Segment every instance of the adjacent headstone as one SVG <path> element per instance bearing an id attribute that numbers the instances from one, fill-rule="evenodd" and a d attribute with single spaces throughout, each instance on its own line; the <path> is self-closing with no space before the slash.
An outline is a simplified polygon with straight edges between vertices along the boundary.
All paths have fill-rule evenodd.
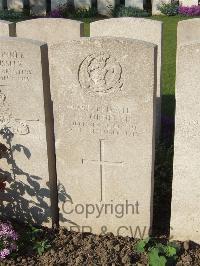
<path id="1" fill-rule="evenodd" d="M 31 15 L 36 16 L 45 16 L 46 14 L 47 5 L 46 0 L 29 0 L 30 10 Z"/>
<path id="2" fill-rule="evenodd" d="M 97 4 L 98 14 L 110 17 L 112 13 L 112 9 L 116 6 L 120 4 L 120 0 L 97 0 Z"/>
<path id="3" fill-rule="evenodd" d="M 178 47 L 182 45 L 188 44 L 192 42 L 199 42 L 200 40 L 200 19 L 198 18 L 194 18 L 196 19 L 191 19 L 182 21 L 178 23 L 177 34 L 177 45 Z"/>
<path id="4" fill-rule="evenodd" d="M 157 44 L 158 46 L 157 69 L 157 123 L 156 121 L 157 127 L 157 140 L 159 137 L 160 128 L 161 114 L 161 98 L 162 94 L 161 90 L 162 86 L 161 81 L 162 56 L 162 51 L 163 29 L 162 31 L 163 26 L 162 22 L 148 19 L 138 18 L 112 18 L 114 19 L 109 19 L 97 21 L 90 24 L 90 37 L 101 36 L 106 36 L 123 37 L 141 40 Z"/>
<path id="5" fill-rule="evenodd" d="M 141 9 L 143 9 L 143 0 L 125 0 L 125 6 L 128 7 L 137 7 Z"/>
<path id="6" fill-rule="evenodd" d="M 160 15 L 161 13 L 158 8 L 158 6 L 162 4 L 163 3 L 171 3 L 171 0 L 151 0 L 152 4 L 152 15 Z"/>
<path id="7" fill-rule="evenodd" d="M 8 10 L 22 11 L 23 7 L 23 0 L 7 0 L 7 6 Z"/>
<path id="8" fill-rule="evenodd" d="M 19 220 L 23 222 L 31 222 L 40 225 L 45 225 L 50 226 L 52 221 L 56 215 L 55 203 L 56 199 L 56 183 L 53 128 L 53 119 L 49 85 L 48 60 L 47 47 L 44 43 L 17 38 L 5 38 L 0 38 L 0 133 L 1 141 L 7 146 L 8 150 L 3 156 L 0 161 L 1 167 L 0 166 L 1 179 L 4 175 L 6 182 L 6 188 L 5 193 L 1 192 L 6 200 L 0 210 L 1 215 Z M 52 194 L 52 210 L 50 202 L 50 186 Z"/>
<path id="9" fill-rule="evenodd" d="M 75 9 L 87 9 L 88 11 L 89 7 L 90 9 L 92 5 L 92 1 L 90 0 L 74 0 L 74 3 Z"/>
<path id="10" fill-rule="evenodd" d="M 16 36 L 16 24 L 12 22 L 1 20 L 0 21 L 0 37 L 4 36 L 6 37 L 10 37 L 8 36 L 12 37 Z"/>
<path id="11" fill-rule="evenodd" d="M 84 35 L 84 23 L 78 21 L 67 19 L 57 18 L 39 18 L 37 19 L 29 20 L 20 22 L 16 24 L 16 31 L 17 37 L 33 39 L 35 40 L 42 41 L 46 42 L 48 44 L 49 58 L 49 65 L 51 69 L 51 46 L 55 43 L 61 42 L 63 41 L 76 39 L 80 39 L 80 37 Z M 52 93 L 52 97 L 54 100 L 54 94 L 58 93 L 54 90 L 50 93 Z"/>
<path id="12" fill-rule="evenodd" d="M 57 169 L 62 196 L 60 199 L 60 224 L 66 226 L 70 229 L 81 230 L 86 227 L 90 231 L 98 234 L 104 231 L 110 231 L 117 235 L 133 235 L 138 230 L 142 231 L 143 236 L 147 235 L 151 226 L 152 210 L 153 179 L 154 151 L 154 142 L 155 96 L 156 92 L 155 75 L 157 46 L 150 43 L 123 38 L 85 38 L 79 41 L 70 41 L 53 45 L 52 50 L 51 88 L 58 92 L 54 108 L 58 108 L 54 117 L 56 145 Z M 61 202 L 64 196 L 65 193 L 65 202 Z M 99 207 L 102 214 L 98 214 Z"/>
<path id="13" fill-rule="evenodd" d="M 47 42 L 49 46 L 53 43 L 58 42 L 69 40 L 78 39 L 84 34 L 84 23 L 77 21 L 68 19 L 56 18 L 37 18 L 39 19 L 25 20 L 27 21 L 18 22 L 16 25 L 16 31 L 17 37 L 27 38 Z"/>
<path id="14" fill-rule="evenodd" d="M 200 201 L 200 180 L 199 176 L 200 168 L 199 160 L 200 156 L 200 108 L 199 104 L 200 98 L 200 85 L 199 81 L 200 73 L 200 43 L 182 46 L 178 49 L 177 61 L 176 94 L 176 124 L 175 135 L 174 158 L 173 181 L 173 190 L 171 214 L 171 236 L 173 239 L 186 240 L 191 240 L 200 243 L 200 229 L 199 225 L 200 217 L 199 207 Z"/>
<path id="15" fill-rule="evenodd" d="M 198 5 L 198 0 L 183 0 L 179 1 L 180 3 L 181 4 L 184 6 L 187 6 Z"/>

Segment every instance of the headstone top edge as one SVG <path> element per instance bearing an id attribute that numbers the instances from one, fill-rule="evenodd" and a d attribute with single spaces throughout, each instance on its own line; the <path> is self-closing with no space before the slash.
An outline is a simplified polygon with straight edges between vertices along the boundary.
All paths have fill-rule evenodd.
<path id="1" fill-rule="evenodd" d="M 7 21 L 5 20 L 0 20 L 0 24 L 12 25 L 17 23 L 14 22 Z"/>
<path id="2" fill-rule="evenodd" d="M 156 46 L 159 46 L 154 43 L 149 42 L 135 39 L 122 37 L 102 36 L 104 37 L 83 37 L 79 40 L 72 40 L 64 41 L 57 43 L 55 43 L 50 47 L 54 48 L 57 46 L 61 46 L 65 44 L 70 44 L 70 43 L 74 44 L 79 43 L 79 44 L 83 43 L 99 41 L 103 43 L 103 42 L 107 40 L 111 42 L 125 42 L 123 41 L 130 43 L 140 45 L 142 45 L 147 48 L 152 48 L 154 49 L 158 47 Z"/>
<path id="3" fill-rule="evenodd" d="M 37 46 L 47 46 L 47 43 L 35 40 L 23 38 L 15 37 L 8 37 L 0 36 L 0 42 L 19 42 L 28 44 L 32 45 L 30 44 Z"/>
<path id="4" fill-rule="evenodd" d="M 90 25 L 102 24 L 110 21 L 117 22 L 126 22 L 126 21 L 130 23 L 133 22 L 140 22 L 149 23 L 147 24 L 151 23 L 153 26 L 153 24 L 158 25 L 163 25 L 163 23 L 164 22 L 155 20 L 143 18 L 129 17 L 122 17 L 120 18 L 111 18 L 95 21 L 90 23 Z"/>
<path id="5" fill-rule="evenodd" d="M 35 24 L 40 23 L 46 21 L 48 23 L 53 21 L 64 22 L 73 22 L 75 24 L 80 25 L 84 24 L 83 22 L 70 19 L 60 18 L 35 18 L 37 19 L 33 19 L 21 21 L 16 23 L 17 26 L 24 25 L 22 24 L 37 23 Z"/>
<path id="6" fill-rule="evenodd" d="M 186 24 L 190 24 L 194 22 L 200 22 L 200 18 L 193 18 L 184 20 L 178 22 L 178 26 L 181 25 Z"/>

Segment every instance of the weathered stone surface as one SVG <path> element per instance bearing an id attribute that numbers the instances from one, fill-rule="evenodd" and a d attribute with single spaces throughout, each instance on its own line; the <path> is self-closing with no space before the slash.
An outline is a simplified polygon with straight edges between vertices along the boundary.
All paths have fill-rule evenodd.
<path id="1" fill-rule="evenodd" d="M 120 4 L 120 1 L 118 0 L 97 0 L 97 5 L 98 13 L 105 16 L 109 16 L 107 17 L 111 16 L 112 10 L 115 6 Z"/>
<path id="2" fill-rule="evenodd" d="M 158 46 L 157 69 L 157 123 L 156 121 L 157 127 L 157 137 L 158 139 L 160 130 L 161 112 L 161 98 L 162 94 L 161 90 L 162 84 L 161 85 L 162 51 L 162 42 L 163 38 L 162 31 L 163 26 L 162 22 L 148 19 L 138 18 L 112 18 L 114 19 L 109 19 L 97 21 L 90 24 L 90 37 L 101 36 L 105 36 L 124 37 L 129 38 L 136 39 L 149 42 L 154 43 Z"/>
<path id="3" fill-rule="evenodd" d="M 171 235 L 174 239 L 185 240 L 191 240 L 200 243 L 200 229 L 199 225 L 200 217 L 199 207 L 200 197 L 200 180 L 199 175 L 200 167 L 199 163 L 200 153 L 200 108 L 199 104 L 200 98 L 200 85 L 199 81 L 200 71 L 200 44 L 190 44 L 192 45 L 182 46 L 178 49 L 177 65 L 176 96 L 176 124 L 175 135 L 174 158 L 173 183 L 173 191 L 171 217 Z"/>
<path id="4" fill-rule="evenodd" d="M 7 0 L 7 8 L 10 9 L 17 11 L 22 11 L 23 7 L 23 0 Z"/>
<path id="5" fill-rule="evenodd" d="M 198 5 L 198 0 L 181 0 L 180 3 L 181 4 L 184 6 L 187 6 Z"/>
<path id="6" fill-rule="evenodd" d="M 137 7 L 141 9 L 143 9 L 143 0 L 125 0 L 125 6 L 130 7 Z"/>
<path id="7" fill-rule="evenodd" d="M 200 19 L 198 18 L 194 18 L 196 19 L 191 19 L 179 22 L 178 24 L 177 33 L 177 46 L 188 44 L 192 42 L 196 42 L 200 41 Z"/>
<path id="8" fill-rule="evenodd" d="M 158 10 L 158 6 L 162 4 L 163 3 L 169 3 L 172 1 L 170 0 L 152 0 L 152 15 L 159 15 L 162 13 Z"/>
<path id="9" fill-rule="evenodd" d="M 35 16 L 45 16 L 46 14 L 46 8 L 47 8 L 46 4 L 46 0 L 29 0 L 31 14 Z"/>
<path id="10" fill-rule="evenodd" d="M 56 216 L 55 207 L 56 194 L 55 192 L 56 184 L 53 133 L 53 123 L 52 106 L 50 97 L 47 48 L 46 44 L 40 42 L 27 40 L 18 38 L 5 38 L 0 38 L 0 138 L 0 142 L 2 142 L 7 146 L 8 150 L 0 160 L 1 177 L 4 176 L 6 181 L 6 194 L 3 193 L 4 199 L 4 205 L 1 206 L 1 214 L 25 222 L 32 222 L 45 225 L 51 225 L 52 216 Z M 50 185 L 52 188 L 52 207 L 52 211 L 50 208 Z M 3 195 L 1 191 L 0 198 Z"/>
<path id="11" fill-rule="evenodd" d="M 55 43 L 64 41 L 68 40 L 79 39 L 84 33 L 84 23 L 78 21 L 67 19 L 57 18 L 59 19 L 49 18 L 38 18 L 40 19 L 35 19 L 31 20 L 23 21 L 16 24 L 16 31 L 17 37 L 19 37 L 33 39 L 46 42 L 48 44 L 49 58 L 49 66 L 51 69 L 51 46 Z M 54 94 L 58 93 L 54 90 L 50 93 L 52 93 L 52 97 L 54 100 Z M 62 60 L 61 63 L 62 65 Z"/>
<path id="12" fill-rule="evenodd" d="M 1 20 L 0 21 L 0 37 L 4 36 L 6 37 L 10 37 L 8 36 L 12 37 L 16 36 L 16 27 L 15 23 L 7 21 Z"/>
<path id="13" fill-rule="evenodd" d="M 54 102 L 56 110 L 54 118 L 55 124 L 57 168 L 59 193 L 60 219 L 60 224 L 69 227 L 77 224 L 82 231 L 83 226 L 88 226 L 86 230 L 99 233 L 105 229 L 115 234 L 126 235 L 138 234 L 138 229 L 146 236 L 151 225 L 152 211 L 154 146 L 155 96 L 156 91 L 155 72 L 157 46 L 150 43 L 123 38 L 86 38 L 79 41 L 64 42 L 53 46 L 51 52 L 52 63 L 51 74 L 51 87 L 58 92 Z M 86 211 L 81 209 L 89 205 L 90 212 L 95 208 L 95 212 L 87 217 Z M 99 218 L 96 206 L 103 207 L 102 213 Z M 122 207 L 126 213 L 119 218 Z M 127 212 L 126 205 L 127 201 L 134 206 L 129 206 Z M 107 204 L 108 212 L 106 215 L 105 204 Z M 113 205 L 113 214 L 110 212 Z"/>
<path id="14" fill-rule="evenodd" d="M 59 19 L 53 18 L 39 18 L 37 19 L 29 20 L 20 22 L 16 24 L 16 29 L 17 37 L 20 37 L 33 39 L 46 42 L 50 45 L 55 42 L 60 42 L 60 41 L 77 39 L 83 36 L 84 30 L 84 24 L 81 22 L 73 20 L 67 19 L 57 18 Z"/>
<path id="15" fill-rule="evenodd" d="M 87 9 L 91 8 L 92 4 L 91 0 L 74 0 L 74 5 L 76 9 Z"/>

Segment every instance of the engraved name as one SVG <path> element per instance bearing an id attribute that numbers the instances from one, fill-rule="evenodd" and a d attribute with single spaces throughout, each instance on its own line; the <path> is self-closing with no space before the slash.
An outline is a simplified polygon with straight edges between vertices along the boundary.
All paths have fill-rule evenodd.
<path id="1" fill-rule="evenodd" d="M 0 81 L 13 81 L 11 80 L 18 81 L 29 81 L 32 74 L 32 71 L 25 65 L 24 61 L 24 57 L 23 53 L 19 52 L 15 50 L 14 51 L 10 51 L 0 50 Z"/>

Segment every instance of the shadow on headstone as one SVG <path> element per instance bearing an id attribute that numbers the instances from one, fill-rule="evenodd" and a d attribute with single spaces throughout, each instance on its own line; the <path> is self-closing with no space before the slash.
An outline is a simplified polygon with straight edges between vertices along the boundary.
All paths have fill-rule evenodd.
<path id="1" fill-rule="evenodd" d="M 6 142 L 7 150 L 3 156 L 7 161 L 8 165 L 11 166 L 12 172 L 9 172 L 1 170 L 1 176 L 4 176 L 4 180 L 10 185 L 5 188 L 5 192 L 3 196 L 6 202 L 3 206 L 2 211 L 2 215 L 5 216 L 9 215 L 9 217 L 26 222 L 39 223 L 47 222 L 49 218 L 50 213 L 43 210 L 49 209 L 47 204 L 43 198 L 50 198 L 50 190 L 40 187 L 40 183 L 41 177 L 32 175 L 24 171 L 18 167 L 14 159 L 13 154 L 15 151 L 22 152 L 29 160 L 31 157 L 31 152 L 27 148 L 20 144 L 12 145 L 12 141 L 14 134 L 7 128 L 5 128 L 0 131 L 1 135 Z M 28 185 L 16 178 L 16 176 L 23 176 L 27 177 L 26 178 Z M 36 198 L 36 201 L 32 202 L 24 197 L 25 193 L 32 197 Z M 33 204 L 31 208 L 29 205 Z"/>

